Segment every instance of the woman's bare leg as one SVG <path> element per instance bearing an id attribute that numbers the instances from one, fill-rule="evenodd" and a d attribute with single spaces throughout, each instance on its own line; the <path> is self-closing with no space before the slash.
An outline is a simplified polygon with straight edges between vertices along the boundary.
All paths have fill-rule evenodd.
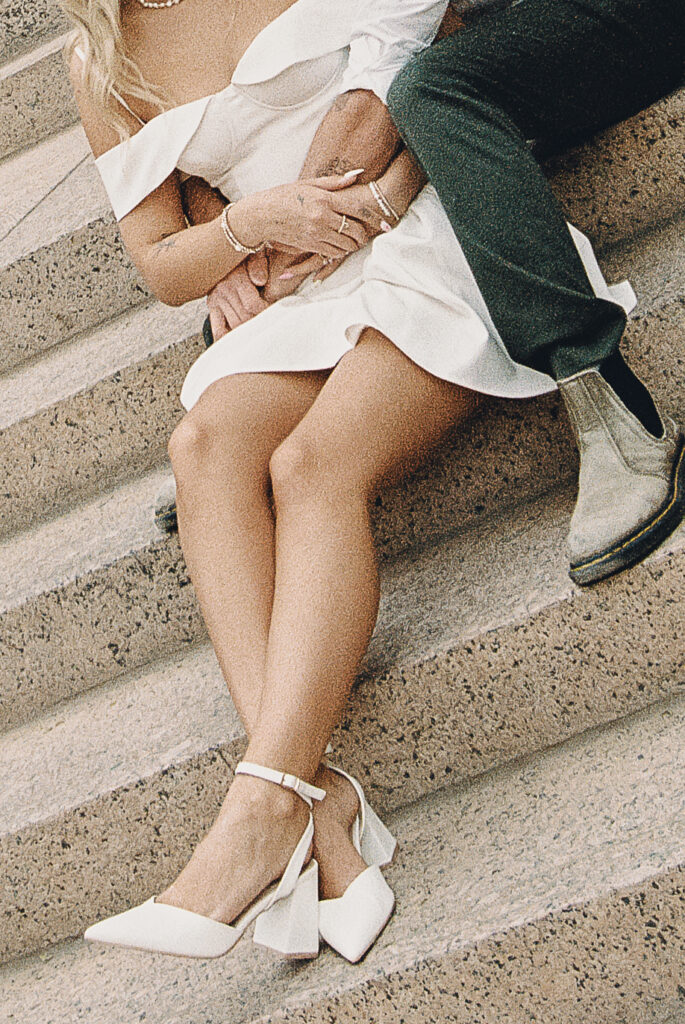
<path id="1" fill-rule="evenodd" d="M 378 578 L 369 517 L 369 500 L 380 483 L 402 475 L 419 462 L 448 431 L 472 412 L 477 397 L 420 369 L 379 333 L 368 330 L 355 349 L 340 361 L 306 415 L 276 450 L 270 464 L 277 517 L 275 588 L 260 712 L 245 757 L 312 780 L 333 727 L 337 724 L 375 623 L 378 601 Z M 306 809 L 297 797 L 255 778 L 239 777 L 231 788 L 215 824 L 165 899 L 228 922 L 284 867 L 306 820 Z"/>
<path id="2" fill-rule="evenodd" d="M 307 413 L 326 380 L 325 373 L 271 374 L 236 374 L 213 383 L 171 435 L 169 450 L 176 478 L 179 533 L 185 560 L 217 658 L 248 736 L 257 720 L 261 699 L 274 588 L 274 517 L 270 493 L 269 463 L 275 449 Z"/>
<path id="3" fill-rule="evenodd" d="M 177 479 L 177 499 L 180 537 L 185 559 L 221 669 L 249 737 L 257 720 L 265 674 L 266 654 L 274 586 L 274 517 L 270 491 L 269 461 L 276 448 L 308 411 L 329 374 L 325 373 L 241 374 L 222 379 L 211 386 L 174 432 L 169 447 Z M 334 773 L 321 769 L 316 783 L 329 791 L 324 818 L 335 822 L 337 833 L 334 843 L 322 841 L 317 853 L 327 879 L 335 885 L 335 896 L 344 890 L 351 865 L 358 868 L 359 859 L 349 841 L 349 830 L 357 810 L 357 799 L 350 787 Z M 218 575 L 217 564 L 225 569 Z"/>

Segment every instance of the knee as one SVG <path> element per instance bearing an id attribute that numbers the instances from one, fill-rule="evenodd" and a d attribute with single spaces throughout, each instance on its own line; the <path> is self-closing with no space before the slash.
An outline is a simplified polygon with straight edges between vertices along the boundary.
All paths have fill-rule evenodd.
<path id="1" fill-rule="evenodd" d="M 449 43 L 449 50 L 443 51 L 442 44 L 428 48 L 410 61 L 402 68 L 391 84 L 387 99 L 387 105 L 394 122 L 410 144 L 415 133 L 420 137 L 425 131 L 440 132 L 444 129 L 444 113 L 457 111 L 463 105 L 469 103 L 479 88 L 484 88 L 485 82 L 476 83 L 476 64 L 461 41 L 450 39 L 442 42 Z"/>
<path id="2" fill-rule="evenodd" d="M 256 459 L 249 442 L 250 433 L 246 424 L 230 405 L 220 406 L 216 403 L 204 403 L 200 402 L 184 417 L 171 434 L 168 445 L 169 456 L 178 483 L 181 479 L 208 474 L 221 474 L 223 470 L 229 471 L 233 477 L 240 475 L 245 468 L 251 468 Z"/>
<path id="3" fill-rule="evenodd" d="M 363 481 L 338 458 L 335 451 L 312 439 L 292 436 L 281 443 L 272 455 L 269 466 L 274 503 L 277 510 L 286 506 L 324 504 L 348 502 L 357 493 L 364 490 Z"/>
<path id="4" fill-rule="evenodd" d="M 176 477 L 185 476 L 205 463 L 211 460 L 216 443 L 216 427 L 201 414 L 193 410 L 185 416 L 175 428 L 172 433 L 168 443 L 168 452 Z"/>
<path id="5" fill-rule="evenodd" d="M 276 508 L 302 500 L 306 500 L 306 496 L 316 489 L 316 480 L 321 471 L 315 448 L 309 442 L 287 438 L 273 453 L 270 460 L 269 468 L 273 497 Z"/>

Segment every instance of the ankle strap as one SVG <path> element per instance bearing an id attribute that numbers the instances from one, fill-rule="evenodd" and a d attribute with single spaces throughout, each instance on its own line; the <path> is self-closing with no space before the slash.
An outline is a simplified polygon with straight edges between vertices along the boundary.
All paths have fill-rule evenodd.
<path id="1" fill-rule="evenodd" d="M 274 783 L 284 788 L 292 790 L 299 795 L 311 808 L 313 800 L 322 801 L 326 795 L 326 791 L 307 783 L 296 776 L 277 771 L 251 762 L 240 761 L 235 769 L 235 775 L 244 774 L 254 776 Z"/>

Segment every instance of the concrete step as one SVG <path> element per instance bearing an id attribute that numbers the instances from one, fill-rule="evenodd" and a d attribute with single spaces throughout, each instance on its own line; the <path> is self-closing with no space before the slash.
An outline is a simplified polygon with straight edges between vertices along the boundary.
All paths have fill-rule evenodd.
<path id="1" fill-rule="evenodd" d="M 148 294 L 121 247 L 109 207 L 91 161 L 75 169 L 0 245 L 0 291 L 9 297 L 0 331 L 0 369 L 9 367 L 98 324 L 142 300 Z M 608 141 L 600 139 L 554 163 L 554 180 L 568 203 L 570 216 L 581 229 L 588 232 L 600 249 L 649 226 L 668 220 L 685 209 L 680 139 L 685 107 L 685 89 L 611 131 Z M 650 171 L 634 163 L 648 153 Z M 13 192 L 9 192 L 10 209 L 17 205 Z M 14 160 L 28 160 L 29 156 L 20 153 Z M 21 168 L 13 176 L 21 182 Z M 606 172 L 610 158 L 611 173 Z"/>
<path id="2" fill-rule="evenodd" d="M 603 249 L 642 232 L 655 225 L 682 214 L 685 197 L 685 165 L 682 141 L 685 130 L 685 89 L 681 89 L 638 115 L 596 136 L 585 144 L 547 162 L 546 167 L 555 191 L 565 208 L 569 220 L 588 233 Z"/>
<path id="3" fill-rule="evenodd" d="M 205 347 L 198 332 L 206 311 L 202 300 L 175 310 L 157 303 L 136 308 L 85 335 L 48 351 L 45 356 L 0 378 L 0 450 L 5 470 L 3 491 L 0 497 L 0 537 L 65 511 L 77 503 L 166 461 L 167 439 L 182 410 L 177 397 L 187 368 Z"/>
<path id="4" fill-rule="evenodd" d="M 647 563 L 591 591 L 578 591 L 567 579 L 562 547 L 571 504 L 570 495 L 550 495 L 547 502 L 520 509 L 486 529 L 475 529 L 389 563 L 384 570 L 382 605 L 378 625 L 347 713 L 333 741 L 342 761 L 361 776 L 379 810 L 390 811 L 443 786 L 472 776 L 683 691 L 685 666 L 680 609 L 685 595 L 685 525 Z M 86 921 L 142 896 L 178 867 L 219 804 L 230 770 L 244 747 L 244 737 L 208 646 L 200 645 L 113 683 L 92 690 L 7 733 L 0 744 L 0 856 L 9 880 L 1 910 L 9 956 L 76 934 Z M 189 590 L 167 572 L 166 590 L 156 587 L 156 606 L 136 598 L 123 629 L 109 628 L 109 648 L 93 652 L 94 632 L 121 616 L 122 588 L 92 584 L 68 644 L 86 663 L 131 656 L 131 625 L 147 627 L 149 651 L 200 637 L 198 618 L 192 616 Z M 68 647 L 42 615 L 40 626 L 44 649 L 68 662 Z M 44 666 L 44 687 L 67 695 L 67 668 Z M 137 576 L 153 576 L 162 558 L 137 557 Z M 87 894 L 83 891 L 83 860 L 94 876 Z M 17 672 L 17 700 L 26 697 Z M 59 900 L 51 898 L 58 878 Z"/>
<path id="5" fill-rule="evenodd" d="M 0 373 L 151 298 L 123 248 L 119 233 L 90 155 L 86 160 L 79 160 L 59 183 L 48 185 L 45 192 L 0 241 L 0 293 L 3 297 L 3 316 L 0 325 Z M 10 185 L 4 203 L 11 212 L 23 209 L 25 190 L 21 180 L 31 180 L 35 165 L 48 163 L 55 147 L 52 139 L 26 151 L 0 164 L 0 185 Z M 71 128 L 65 135 L 71 148 L 74 144 Z"/>
<path id="6" fill-rule="evenodd" d="M 185 372 L 204 346 L 197 332 L 205 311 L 200 301 L 175 311 L 156 303 L 125 314 L 0 376 L 0 456 L 4 469 L 4 484 L 0 498 L 0 536 L 6 536 L 55 515 L 128 477 L 158 466 L 166 459 L 166 442 L 182 411 L 177 398 Z M 414 541 L 445 532 L 445 509 L 450 520 L 469 521 L 513 498 L 529 497 L 570 477 L 575 471 L 575 457 L 566 422 L 556 396 L 529 403 L 489 400 L 477 421 L 461 433 L 456 451 L 452 440 L 403 493 L 394 492 L 395 510 L 388 523 L 405 520 L 400 532 L 409 530 Z M 682 366 L 685 355 L 685 309 L 681 299 L 685 277 L 685 231 L 677 220 L 609 251 L 605 261 L 614 279 L 628 272 L 641 298 L 627 334 L 626 347 L 638 372 L 653 388 L 665 407 L 685 421 L 685 397 L 682 390 Z"/>
<path id="7" fill-rule="evenodd" d="M 78 121 L 78 113 L 66 69 L 63 50 L 66 36 L 48 41 L 40 47 L 20 56 L 0 69 L 0 159 L 40 142 Z"/>
<path id="8" fill-rule="evenodd" d="M 74 169 L 86 161 L 89 155 L 89 147 L 83 131 L 79 125 L 53 137 L 48 141 L 22 154 L 21 158 L 0 161 L 0 189 L 3 195 L 3 207 L 0 213 L 0 243 L 4 241 L 39 205 L 44 204 L 52 193 Z"/>
<path id="9" fill-rule="evenodd" d="M 155 658 L 170 644 L 172 649 L 204 635 L 186 579 L 177 539 L 159 534 L 153 520 L 154 500 L 170 473 L 162 468 L 103 493 L 60 518 L 45 523 L 20 536 L 7 538 L 0 546 L 0 574 L 5 582 L 0 608 L 0 622 L 8 653 L 0 667 L 0 721 L 17 723 L 38 709 Z M 530 498 L 565 480 L 572 484 L 575 463 L 564 432 L 556 427 L 550 400 L 483 417 L 466 435 L 463 445 L 448 444 L 438 456 L 405 484 L 380 494 L 374 508 L 375 537 L 383 559 L 471 524 L 489 530 L 489 518 L 524 496 Z M 669 396 L 675 397 L 678 371 L 684 357 L 681 338 L 670 337 L 658 353 L 658 330 L 648 335 L 653 339 L 653 377 L 657 391 L 667 384 Z M 89 448 L 82 428 L 66 416 L 73 433 L 65 442 L 78 453 Z M 655 326 L 672 335 L 670 320 L 654 314 Z M 132 418 L 111 425 L 111 434 L 127 430 L 137 412 Z M 37 481 L 50 477 L 36 455 Z M 98 442 L 107 456 L 108 433 Z M 676 409 L 685 420 L 682 393 Z"/>
<path id="10" fill-rule="evenodd" d="M 56 0 L 0 0 L 0 64 L 34 48 L 66 31 L 68 24 L 68 20 Z"/>
<path id="11" fill-rule="evenodd" d="M 228 1024 L 386 1022 L 475 1024 L 601 1022 L 607 1024 L 661 1024 L 683 1011 L 682 962 L 685 945 L 682 905 L 685 862 L 682 737 L 685 726 L 685 701 L 682 697 L 461 786 L 436 793 L 392 815 L 389 824 L 399 839 L 398 857 L 386 874 L 398 897 L 395 915 L 371 952 L 355 967 L 325 949 L 317 960 L 292 967 L 243 940 L 226 958 L 204 962 L 71 942 L 5 966 L 0 975 L 7 1024 L 67 1024 L 143 1020 L 148 1024 L 186 1021 Z M 90 857 L 80 857 L 73 866 L 79 882 L 79 913 L 86 921 L 94 890 L 103 890 L 117 906 L 139 895 L 115 893 L 118 881 L 100 872 Z M 189 792 L 180 816 L 159 806 L 163 829 L 173 845 L 185 812 L 203 799 L 201 792 Z M 144 888 L 147 895 L 173 876 L 186 853 L 168 858 Z M 11 879 L 31 915 L 32 894 L 42 877 L 35 871 Z M 53 906 L 64 899 L 64 875 L 55 867 L 44 896 Z M 131 880 L 136 877 L 140 849 L 132 842 L 122 855 Z"/>

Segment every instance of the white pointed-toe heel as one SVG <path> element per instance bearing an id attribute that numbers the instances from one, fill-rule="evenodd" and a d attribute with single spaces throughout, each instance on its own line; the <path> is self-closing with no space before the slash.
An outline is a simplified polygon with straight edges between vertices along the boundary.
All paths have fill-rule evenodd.
<path id="1" fill-rule="evenodd" d="M 340 898 L 319 901 L 319 929 L 321 937 L 341 955 L 351 962 L 357 962 L 375 942 L 389 920 L 395 905 L 394 895 L 379 869 L 392 861 L 396 847 L 396 840 L 370 807 L 359 782 L 341 769 L 329 764 L 329 768 L 347 779 L 355 789 L 359 802 L 359 810 L 352 827 L 352 840 L 354 847 L 368 866 L 348 887 Z"/>
<path id="2" fill-rule="evenodd" d="M 225 955 L 256 919 L 255 940 L 288 957 L 315 957 L 319 949 L 318 912 L 318 865 L 313 859 L 304 867 L 312 842 L 314 829 L 311 811 L 313 800 L 322 800 L 326 792 L 294 776 L 248 762 L 239 762 L 235 774 L 246 774 L 270 781 L 297 793 L 310 807 L 309 821 L 280 879 L 271 885 L 246 908 L 232 924 L 228 925 L 187 910 L 156 902 L 153 898 L 138 906 L 97 923 L 86 930 L 85 940 L 188 957 L 211 958 Z"/>

